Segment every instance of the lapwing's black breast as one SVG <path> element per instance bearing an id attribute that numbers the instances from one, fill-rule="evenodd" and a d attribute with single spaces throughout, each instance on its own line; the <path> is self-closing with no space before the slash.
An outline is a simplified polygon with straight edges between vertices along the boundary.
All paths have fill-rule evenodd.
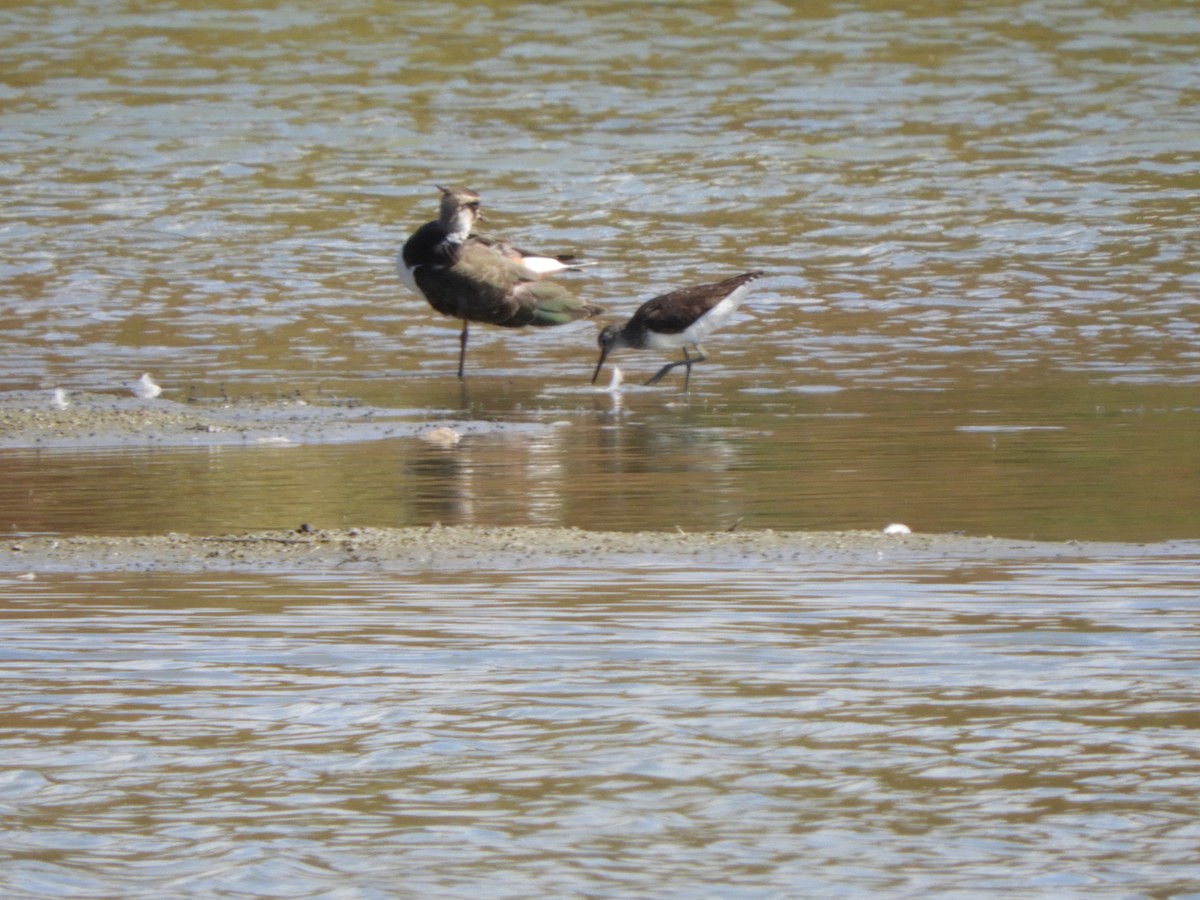
<path id="1" fill-rule="evenodd" d="M 434 221 L 425 224 L 414 233 L 405 244 L 402 250 L 402 258 L 405 266 L 411 269 L 417 266 L 446 267 L 454 265 L 457 260 L 460 245 L 446 240 L 446 232 L 439 222 Z"/>

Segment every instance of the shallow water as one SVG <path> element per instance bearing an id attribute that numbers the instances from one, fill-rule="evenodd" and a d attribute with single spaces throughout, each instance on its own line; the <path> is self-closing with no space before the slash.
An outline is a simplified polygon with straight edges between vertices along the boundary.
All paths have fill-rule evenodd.
<path id="1" fill-rule="evenodd" d="M 1196 264 L 1200 104 L 1195 103 L 1200 34 L 1190 2 L 1163 2 L 1141 9 L 1069 0 L 970 6 L 743 3 L 642 6 L 619 4 L 296 4 L 232 9 L 85 3 L 7 9 L 0 50 L 9 62 L 0 100 L 0 174 L 7 196 L 0 218 L 1 389 L 110 390 L 150 369 L 167 388 L 167 399 L 338 394 L 378 407 L 525 424 L 542 412 L 573 424 L 548 450 L 466 447 L 463 458 L 426 467 L 453 470 L 446 484 L 409 474 L 425 465 L 421 450 L 365 446 L 224 458 L 203 490 L 278 504 L 273 514 L 192 506 L 176 527 L 210 532 L 252 521 L 291 526 L 297 517 L 357 523 L 511 520 L 622 528 L 702 527 L 743 518 L 746 526 L 876 527 L 898 517 L 921 529 L 1050 537 L 1151 539 L 1196 536 L 1200 362 Z M 758 267 L 770 273 L 741 316 L 708 343 L 712 358 L 697 367 L 691 409 L 678 409 L 678 379 L 628 401 L 622 418 L 586 390 L 595 351 L 595 323 L 524 333 L 475 328 L 465 396 L 454 378 L 456 328 L 398 285 L 392 258 L 406 235 L 435 212 L 435 183 L 469 182 L 483 193 L 492 226 L 536 247 L 583 250 L 597 265 L 570 283 L 619 317 L 658 291 Z M 162 514 L 158 495 L 121 476 L 146 464 L 139 454 L 46 462 L 93 475 L 92 492 L 122 483 L 112 519 L 94 514 L 94 502 L 34 514 L 8 495 L 9 530 L 147 530 Z M 190 474 L 211 460 L 164 453 L 153 462 L 163 493 L 192 495 Z M 334 504 L 321 494 L 348 470 L 381 486 Z M 616 356 L 634 383 L 663 362 L 655 353 Z M 525 503 L 527 456 L 539 455 L 538 489 L 562 500 Z M 703 462 L 665 458 L 684 445 L 710 449 Z M 388 507 L 376 494 L 421 499 Z M 635 490 L 622 474 L 654 474 Z M 460 472 L 475 472 L 463 502 Z M 690 479 L 656 477 L 698 468 Z"/>
<path id="2" fill-rule="evenodd" d="M 182 408 L 277 404 L 279 440 L 133 447 L 104 433 L 66 448 L 46 441 L 0 450 L 0 533 L 123 534 L 466 523 L 665 530 L 875 528 L 900 520 L 921 531 L 1135 541 L 1200 537 L 1200 341 L 1197 192 L 1200 187 L 1200 21 L 1187 0 L 1140 5 L 1053 0 L 991 4 L 713 3 L 294 3 L 267 7 L 79 2 L 0 10 L 0 326 L 0 399 L 108 392 L 150 370 Z M 61 897 L 264 896 L 313 897 L 488 896 L 1172 896 L 1196 894 L 1196 560 L 1163 554 L 1145 559 L 717 570 L 662 566 L 337 577 L 49 575 L 0 582 L 0 894 Z M 631 388 L 617 395 L 592 390 L 596 322 L 526 333 L 474 328 L 464 385 L 454 378 L 457 328 L 400 287 L 392 262 L 407 233 L 434 215 L 437 183 L 468 183 L 483 193 L 490 226 L 538 249 L 582 251 L 595 265 L 569 283 L 618 319 L 658 292 L 759 267 L 769 274 L 694 371 L 692 392 L 636 386 L 665 361 L 655 354 L 617 353 Z M 288 418 L 297 398 L 410 426 L 446 423 L 464 434 L 453 448 L 406 435 L 359 442 Z"/>
<path id="3" fill-rule="evenodd" d="M 471 405 L 435 419 L 461 432 L 460 443 L 448 447 L 412 434 L 425 420 L 420 411 L 349 410 L 345 416 L 368 415 L 382 435 L 394 426 L 400 436 L 365 442 L 305 443 L 333 430 L 331 425 L 309 426 L 315 415 L 293 407 L 259 438 L 191 448 L 163 446 L 147 438 L 142 446 L 105 450 L 1 449 L 0 529 L 15 533 L 209 533 L 297 527 L 342 528 L 444 524 L 574 526 L 597 530 L 771 528 L 783 530 L 875 529 L 897 520 L 925 533 L 954 531 L 1021 538 L 1144 541 L 1196 535 L 1196 475 L 1200 452 L 1187 390 L 1114 388 L 1102 395 L 1085 386 L 1050 394 L 1034 390 L 944 391 L 907 398 L 904 408 L 893 408 L 893 392 L 858 390 L 829 395 L 787 391 L 697 391 L 690 400 L 650 389 L 615 398 L 514 379 L 501 386 L 471 384 Z"/>
<path id="4" fill-rule="evenodd" d="M 978 896 L 1179 896 L 1200 890 L 1194 801 L 1200 754 L 1195 719 L 1197 606 L 1195 562 L 1165 557 L 1145 559 L 825 568 L 780 566 L 740 576 L 731 592 L 727 571 L 663 568 L 295 578 L 240 576 L 56 576 L 0 583 L 2 639 L 0 889 L 6 896 L 274 896 L 303 897 L 468 896 L 486 882 L 489 896 Z"/>

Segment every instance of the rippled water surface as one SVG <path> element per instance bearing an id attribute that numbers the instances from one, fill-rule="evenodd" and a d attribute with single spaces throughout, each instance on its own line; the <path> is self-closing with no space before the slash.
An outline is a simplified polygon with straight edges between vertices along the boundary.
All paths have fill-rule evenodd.
<path id="1" fill-rule="evenodd" d="M 1167 557 L 1051 563 L 773 568 L 731 583 L 727 571 L 671 568 L 321 578 L 60 576 L 1 583 L 0 664 L 6 689 L 0 703 L 0 891 L 6 896 L 476 896 L 484 884 L 488 896 L 910 896 L 1167 897 L 1200 892 L 1195 791 L 1200 765 L 1195 709 L 1198 618 L 1195 562 Z"/>
<path id="2" fill-rule="evenodd" d="M 1190 0 L 1132 4 L 1070 0 L 989 3 L 426 3 L 146 4 L 80 1 L 0 10 L 0 410 L 48 407 L 51 389 L 137 413 L 120 386 L 148 370 L 167 388 L 156 410 L 266 410 L 268 430 L 242 440 L 84 433 L 65 445 L 50 436 L 0 433 L 0 534 L 207 533 L 269 528 L 460 524 L 668 530 L 876 528 L 900 520 L 921 531 L 1151 542 L 1200 536 L 1200 218 L 1200 18 Z M 1164 551 L 1145 558 L 721 570 L 664 566 L 366 576 L 45 575 L 0 581 L 0 894 L 17 897 L 247 897 L 534 896 L 1180 896 L 1197 894 L 1197 561 Z M 742 312 L 712 339 L 685 395 L 678 379 L 640 388 L 664 357 L 625 350 L 613 356 L 632 386 L 614 395 L 590 387 L 597 323 L 526 332 L 473 329 L 465 384 L 454 378 L 457 328 L 399 285 L 393 257 L 448 182 L 480 190 L 491 227 L 535 248 L 581 252 L 596 264 L 568 282 L 616 321 L 655 293 L 755 268 L 768 272 Z M 443 423 L 463 435 L 456 445 L 430 443 L 416 432 Z M 373 439 L 349 439 L 333 425 L 357 415 Z"/>
<path id="3" fill-rule="evenodd" d="M 272 525 L 293 525 L 298 512 L 327 524 L 497 520 L 624 528 L 702 527 L 741 517 L 747 526 L 875 527 L 902 516 L 921 529 L 1051 537 L 1152 539 L 1197 536 L 1200 370 L 1196 200 L 1200 167 L 1200 19 L 1184 0 L 1142 6 L 1052 0 L 993 4 L 617 4 L 297 3 L 266 7 L 74 3 L 18 6 L 2 12 L 0 318 L 5 330 L 0 389 L 108 391 L 149 369 L 167 386 L 166 400 L 333 395 L 438 420 L 571 421 L 574 433 L 536 450 L 471 446 L 414 480 L 420 451 L 356 446 L 225 460 L 205 492 L 239 492 L 251 506 L 279 504 Z M 436 183 L 468 182 L 483 193 L 491 226 L 536 247 L 580 251 L 597 264 L 570 283 L 617 318 L 660 291 L 757 267 L 769 272 L 742 315 L 707 343 L 713 357 L 698 366 L 689 410 L 680 409 L 679 379 L 627 398 L 619 416 L 586 385 L 595 356 L 595 322 L 525 333 L 475 328 L 465 393 L 453 379 L 457 328 L 399 285 L 392 259 L 406 235 L 435 214 Z M 153 530 L 162 504 L 121 472 L 147 466 L 137 454 L 118 461 L 45 460 L 35 470 L 96 471 L 95 491 L 123 488 L 112 521 L 17 490 L 4 497 L 9 531 Z M 165 491 L 194 494 L 188 474 L 210 462 L 183 454 L 152 460 Z M 331 503 L 318 491 L 345 470 L 368 473 L 377 488 L 358 503 Z M 211 505 L 180 523 L 187 531 L 215 531 L 266 518 Z M 551 512 L 524 508 L 526 458 L 537 455 L 539 489 L 565 499 Z M 614 359 L 636 383 L 663 363 L 659 354 L 623 352 Z M 469 503 L 460 503 L 461 471 L 473 472 Z M 380 495 L 422 498 L 401 509 Z M 0 453 L 4 471 L 30 466 Z"/>

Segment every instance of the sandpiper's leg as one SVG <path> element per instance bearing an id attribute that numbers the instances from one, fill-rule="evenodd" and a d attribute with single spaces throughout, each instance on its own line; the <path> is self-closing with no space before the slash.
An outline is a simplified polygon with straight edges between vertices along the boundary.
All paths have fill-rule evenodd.
<path id="1" fill-rule="evenodd" d="M 683 347 L 684 359 L 666 364 L 651 378 L 644 384 L 652 385 L 658 382 L 671 370 L 681 365 L 686 366 L 685 383 L 684 388 L 686 392 L 690 379 L 690 371 L 693 364 L 707 358 L 702 346 L 696 345 L 697 355 L 691 356 L 688 352 L 687 347 Z"/>
<path id="2" fill-rule="evenodd" d="M 691 367 L 695 363 L 703 360 L 707 358 L 706 353 L 698 343 L 695 347 L 696 355 L 691 357 L 686 363 L 684 391 L 686 392 L 689 387 Z M 687 356 L 687 349 L 684 347 L 685 356 Z"/>
<path id="3" fill-rule="evenodd" d="M 464 317 L 462 331 L 460 335 L 460 357 L 458 371 L 458 376 L 461 380 L 464 376 L 465 357 L 468 340 L 468 330 L 469 320 Z"/>
<path id="4" fill-rule="evenodd" d="M 660 381 L 663 377 L 673 369 L 680 365 L 684 365 L 687 361 L 676 361 L 665 365 L 653 376 L 645 382 L 647 386 L 655 384 Z"/>

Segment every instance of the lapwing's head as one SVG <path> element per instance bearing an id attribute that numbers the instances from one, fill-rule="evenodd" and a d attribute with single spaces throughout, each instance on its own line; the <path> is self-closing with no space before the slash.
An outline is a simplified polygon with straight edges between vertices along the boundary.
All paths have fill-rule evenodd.
<path id="1" fill-rule="evenodd" d="M 480 197 L 475 191 L 463 186 L 447 187 L 437 186 L 442 193 L 439 221 L 446 230 L 451 240 L 462 241 L 470 234 L 475 222 L 482 218 Z"/>
<path id="2" fill-rule="evenodd" d="M 605 361 L 610 352 L 622 345 L 623 327 L 617 324 L 610 324 L 602 329 L 598 336 L 598 342 L 600 350 L 600 356 L 592 378 L 592 385 L 596 382 Z"/>

